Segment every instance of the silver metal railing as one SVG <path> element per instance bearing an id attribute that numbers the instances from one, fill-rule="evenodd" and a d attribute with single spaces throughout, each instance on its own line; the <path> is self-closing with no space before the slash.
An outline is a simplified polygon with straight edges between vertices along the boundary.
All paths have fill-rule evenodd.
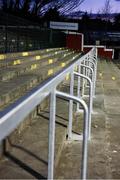
<path id="1" fill-rule="evenodd" d="M 11 106 L 7 109 L 0 113 L 0 141 L 4 139 L 18 126 L 20 122 L 22 122 L 27 115 L 38 105 L 48 96 L 50 96 L 50 108 L 49 131 L 49 140 L 48 163 L 48 179 L 53 179 L 54 175 L 54 163 L 55 129 L 55 124 L 56 102 L 56 97 L 59 96 L 69 100 L 69 111 L 68 134 L 68 139 L 75 140 L 83 140 L 82 151 L 82 155 L 81 178 L 86 180 L 87 174 L 87 162 L 88 142 L 89 138 L 90 140 L 91 128 L 91 118 L 93 99 L 94 94 L 95 90 L 95 86 L 97 66 L 97 49 L 93 48 L 90 52 L 80 58 L 69 65 L 56 75 L 55 75 L 50 79 L 46 81 L 33 90 L 26 96 Z M 76 111 L 79 111 L 81 106 L 84 113 L 84 119 L 83 136 L 72 134 L 73 108 L 73 100 L 77 103 Z M 70 94 L 64 93 L 56 90 L 57 86 L 63 81 L 64 81 L 67 74 L 71 75 L 70 76 Z M 85 102 L 81 93 L 81 88 L 84 90 L 82 95 L 85 95 L 85 90 L 89 88 L 89 101 L 88 106 Z M 74 76 L 78 76 L 77 97 L 74 94 Z M 73 70 L 77 67 L 78 71 Z M 80 71 L 83 65 L 83 71 Z M 82 84 L 81 82 L 81 78 L 83 78 Z M 87 84 L 88 81 L 89 87 Z"/>

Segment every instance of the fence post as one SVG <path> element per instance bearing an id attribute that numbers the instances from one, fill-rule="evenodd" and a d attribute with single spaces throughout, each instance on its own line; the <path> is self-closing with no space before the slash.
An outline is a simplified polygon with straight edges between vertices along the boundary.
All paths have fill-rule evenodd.
<path id="1" fill-rule="evenodd" d="M 73 100 L 69 100 L 69 117 L 68 130 L 68 139 L 71 139 L 72 137 L 72 127 L 73 113 Z M 74 92 L 74 72 L 73 74 L 74 70 L 74 68 L 71 73 L 70 86 L 70 95 L 73 96 Z"/>
<path id="2" fill-rule="evenodd" d="M 55 122 L 56 106 L 56 96 L 55 89 L 54 89 L 51 94 L 50 97 L 50 112 L 49 127 L 49 145 L 48 149 L 49 147 L 48 152 L 48 179 L 53 179 L 54 175 L 54 162 L 55 146 Z"/>
<path id="3" fill-rule="evenodd" d="M 80 98 L 80 87 L 81 83 L 80 82 L 80 77 L 78 77 L 78 84 L 77 93 L 77 97 Z M 81 73 L 81 62 L 78 67 L 78 73 Z M 78 111 L 80 106 L 78 102 L 77 105 L 77 111 Z"/>
<path id="4" fill-rule="evenodd" d="M 56 91 L 56 95 L 62 97 L 67 98 L 65 99 L 70 99 L 78 102 L 83 106 L 84 110 L 84 121 L 83 132 L 83 136 L 82 151 L 82 161 L 81 165 L 82 163 L 81 168 L 81 178 L 82 180 L 86 180 L 87 176 L 87 164 L 88 148 L 88 108 L 85 102 L 83 102 L 85 101 L 74 96 L 72 96 L 68 94 L 62 92 Z"/>
<path id="5" fill-rule="evenodd" d="M 91 133 L 91 116 L 93 104 L 93 94 L 92 90 L 93 92 L 93 87 L 92 80 L 88 77 L 85 75 L 84 75 L 74 72 L 75 75 L 79 77 L 81 77 L 87 80 L 89 84 L 89 103 L 88 108 L 89 106 L 88 111 L 88 120 L 89 118 L 88 125 L 88 138 L 90 141 Z M 78 111 L 79 113 L 79 110 Z"/>

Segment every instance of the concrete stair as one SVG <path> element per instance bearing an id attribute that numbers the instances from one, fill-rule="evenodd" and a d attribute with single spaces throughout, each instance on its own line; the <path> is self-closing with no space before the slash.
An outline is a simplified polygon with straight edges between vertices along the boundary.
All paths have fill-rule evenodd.
<path id="1" fill-rule="evenodd" d="M 96 97 L 94 100 L 94 111 L 92 115 L 92 135 L 91 140 L 89 143 L 88 173 L 88 179 L 119 179 L 120 175 L 119 152 L 120 143 L 119 138 L 119 123 L 120 111 L 119 96 L 120 90 L 119 77 L 119 73 L 114 65 L 109 63 L 105 61 L 100 61 L 98 64 L 98 70 L 96 88 Z M 5 155 L 2 159 L 0 163 L 0 179 L 45 179 L 47 176 L 47 160 L 48 138 L 48 127 L 49 107 L 45 109 L 45 103 L 44 103 L 34 111 L 35 115 L 33 117 L 33 112 L 24 120 L 24 124 L 22 123 L 15 132 L 10 135 L 3 144 L 5 148 Z M 81 153 L 82 142 L 75 142 L 73 143 L 66 141 L 65 142 L 68 120 L 68 102 L 63 100 L 59 98 L 57 101 L 56 124 L 55 155 L 56 153 L 55 162 L 55 168 L 56 166 L 55 177 L 57 179 L 80 179 Z M 82 114 L 77 116 L 74 113 L 74 119 L 76 120 L 73 124 L 73 130 L 77 133 L 82 133 L 82 127 L 83 121 Z M 69 86 L 66 87 L 66 81 L 61 88 L 62 91 L 69 91 Z M 112 76 L 116 76 L 116 80 L 112 80 Z M 46 103 L 49 104 L 49 97 Z M 25 125 L 25 128 L 21 127 Z"/>
<path id="2" fill-rule="evenodd" d="M 56 48 L 54 51 L 54 56 L 53 53 L 53 49 L 51 55 L 50 51 L 46 58 L 43 56 L 47 55 L 45 54 L 42 55 L 40 60 L 33 59 L 29 61 L 29 57 L 28 56 L 25 62 L 23 59 L 22 64 L 15 64 L 17 65 L 12 64 L 11 66 L 7 66 L 6 68 L 1 67 L 0 78 L 0 109 L 2 109 L 10 103 L 14 103 L 12 102 L 14 101 L 22 95 L 23 95 L 31 89 L 54 74 L 58 71 L 60 70 L 68 64 L 72 62 L 73 61 L 73 57 L 78 56 L 80 55 L 71 51 L 73 52 L 68 52 L 68 50 L 62 50 L 56 51 Z"/>
<path id="3" fill-rule="evenodd" d="M 0 163 L 0 178 L 3 179 L 35 179 L 42 179 L 47 178 L 47 169 L 48 165 L 47 163 L 48 159 L 47 154 L 48 156 L 48 131 L 49 119 L 48 121 L 49 115 L 49 109 L 45 109 L 37 113 L 37 117 L 32 118 L 31 124 L 27 124 L 25 130 L 23 131 L 19 135 L 15 132 L 9 136 L 6 140 L 6 150 L 5 155 L 2 159 Z M 56 128 L 55 149 L 55 167 L 56 167 L 59 161 L 59 160 L 66 136 L 67 127 L 68 121 L 68 105 L 64 101 L 59 99 L 57 102 L 56 124 Z M 15 140 L 15 135 L 19 139 Z"/>
<path id="4" fill-rule="evenodd" d="M 0 152 L 1 156 L 0 167 L 0 179 L 32 179 L 36 178 L 39 179 L 43 179 L 47 177 L 47 164 L 48 142 L 48 136 L 49 114 L 49 106 L 48 108 L 49 100 L 49 96 L 36 108 L 24 120 L 14 132 L 9 135 L 5 140 L 0 143 Z M 5 55 L 7 58 L 10 57 L 9 59 L 0 60 L 0 64 L 2 64 L 0 68 L 0 111 L 4 110 L 4 109 L 24 95 L 36 86 L 47 79 L 79 57 L 81 53 L 77 53 L 66 49 L 53 49 L 49 51 L 47 50 L 42 50 L 42 55 L 40 55 L 38 51 L 34 52 L 29 52 L 30 56 L 30 61 L 29 56 L 25 57 L 21 57 L 20 63 L 14 65 L 14 59 L 20 59 L 19 57 L 21 53 L 14 54 Z M 57 166 L 61 152 L 63 148 L 64 142 L 66 138 L 68 121 L 68 102 L 63 100 L 57 99 L 56 125 L 55 153 L 55 166 Z M 57 89 L 64 89 L 63 83 Z M 37 60 L 34 58 L 39 55 L 41 58 Z M 33 68 L 29 68 L 36 63 L 38 66 L 33 66 Z M 51 63 L 48 62 L 51 60 Z"/>

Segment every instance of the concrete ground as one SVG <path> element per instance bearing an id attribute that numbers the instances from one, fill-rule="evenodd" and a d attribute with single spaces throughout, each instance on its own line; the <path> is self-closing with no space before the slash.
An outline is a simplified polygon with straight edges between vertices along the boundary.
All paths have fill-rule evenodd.
<path id="1" fill-rule="evenodd" d="M 48 137 L 49 115 L 49 109 L 45 109 L 44 111 L 38 112 L 37 117 L 33 119 L 31 125 L 28 125 L 19 137 L 19 140 L 16 141 L 10 137 L 7 138 L 8 143 L 6 144 L 9 144 L 9 149 L 7 148 L 9 150 L 6 150 L 5 157 L 1 160 L 0 165 L 0 179 L 46 179 L 47 177 L 48 157 Z M 56 130 L 55 149 L 55 166 L 57 166 L 59 158 L 61 153 L 61 149 L 63 148 L 63 144 L 65 140 L 66 136 L 66 129 L 68 121 L 68 103 L 65 101 L 59 99 L 57 102 Z"/>
<path id="2" fill-rule="evenodd" d="M 88 179 L 120 179 L 120 158 L 119 154 L 120 150 L 120 136 L 119 134 L 120 124 L 119 122 L 120 118 L 120 70 L 112 63 L 104 61 L 99 61 L 98 66 L 98 70 L 96 88 L 96 96 L 94 100 L 94 107 L 92 117 L 92 131 L 91 140 L 89 141 L 88 166 Z M 48 136 L 48 123 L 49 111 L 50 110 L 46 109 L 42 112 L 38 113 L 38 115 L 32 124 L 28 126 L 24 132 L 20 136 L 19 141 L 13 143 L 9 137 L 7 140 L 11 147 L 6 153 L 6 156 L 2 160 L 0 164 L 0 179 L 45 179 L 47 176 L 47 158 Z M 56 125 L 56 140 L 55 147 L 56 151 L 55 164 L 55 179 L 80 179 L 81 154 L 81 150 L 82 142 L 74 141 L 76 142 L 66 141 L 66 135 L 68 120 L 68 102 L 58 99 L 57 102 Z M 82 116 L 74 114 L 73 131 L 77 133 L 81 133 Z"/>
<path id="3" fill-rule="evenodd" d="M 88 179 L 120 179 L 120 154 L 119 156 L 120 150 L 120 71 L 114 64 L 104 61 L 98 62 L 98 71 L 96 89 L 96 97 L 94 100 L 94 110 L 92 116 L 92 132 L 91 139 L 89 143 L 88 164 L 88 176 L 87 174 Z M 57 167 L 55 175 L 56 179 L 80 179 L 81 153 L 81 142 L 67 142 L 66 140 L 62 153 L 61 158 Z"/>

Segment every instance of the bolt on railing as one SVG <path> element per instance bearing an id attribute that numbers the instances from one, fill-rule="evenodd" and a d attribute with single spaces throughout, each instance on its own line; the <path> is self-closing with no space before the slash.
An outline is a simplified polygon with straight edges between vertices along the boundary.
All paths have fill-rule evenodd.
<path id="1" fill-rule="evenodd" d="M 48 179 L 53 179 L 54 175 L 54 164 L 55 142 L 55 123 L 56 101 L 56 97 L 58 96 L 63 97 L 69 100 L 69 111 L 68 134 L 68 139 L 77 140 L 81 140 L 81 137 L 77 135 L 75 137 L 72 133 L 73 111 L 73 102 L 74 100 L 77 104 L 77 110 L 79 110 L 80 104 L 82 105 L 84 114 L 84 123 L 82 141 L 83 139 L 82 151 L 81 174 L 81 178 L 85 180 L 87 177 L 87 161 L 88 143 L 88 139 L 90 139 L 91 129 L 91 116 L 92 110 L 93 94 L 94 96 L 93 91 L 95 92 L 96 71 L 97 67 L 97 52 L 96 48 L 93 48 L 92 50 L 85 55 L 80 58 L 72 63 L 67 67 L 62 70 L 62 71 L 55 75 L 50 79 L 46 80 L 43 84 L 39 85 L 37 88 L 33 89 L 30 93 L 23 97 L 15 103 L 0 113 L 0 141 L 6 138 L 19 124 L 19 123 L 23 121 L 25 117 L 47 97 L 50 96 L 50 108 L 49 131 L 49 140 L 48 163 Z M 56 88 L 61 82 L 65 80 L 65 78 L 68 73 L 70 74 L 70 94 L 67 94 L 56 90 Z M 88 81 L 89 85 L 87 88 L 89 88 L 89 102 L 88 107 L 81 95 L 81 87 L 85 92 L 86 84 L 81 84 L 81 78 L 82 78 L 86 81 Z M 74 76 L 78 77 L 77 98 L 74 94 Z M 74 69 L 77 65 L 78 72 L 75 72 Z M 83 73 L 81 69 L 82 65 L 84 69 Z"/>

